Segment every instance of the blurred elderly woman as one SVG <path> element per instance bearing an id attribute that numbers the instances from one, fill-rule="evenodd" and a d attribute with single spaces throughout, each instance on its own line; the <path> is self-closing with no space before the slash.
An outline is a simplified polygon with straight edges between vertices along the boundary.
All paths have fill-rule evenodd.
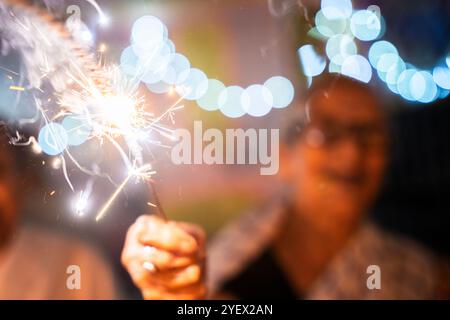
<path id="1" fill-rule="evenodd" d="M 209 288 L 209 297 L 263 298 L 350 299 L 431 299 L 449 296 L 448 262 L 434 255 L 424 247 L 408 239 L 385 232 L 367 219 L 366 215 L 380 188 L 388 157 L 388 141 L 386 120 L 376 96 L 363 84 L 343 76 L 331 75 L 315 83 L 308 93 L 304 116 L 293 122 L 286 135 L 286 142 L 281 151 L 280 175 L 289 187 L 289 192 L 261 209 L 234 222 L 213 238 L 207 249 L 207 286 L 204 275 L 204 233 L 196 226 L 164 221 L 152 216 L 143 216 L 130 228 L 123 254 L 123 262 L 130 272 L 134 281 L 148 299 L 203 298 Z"/>

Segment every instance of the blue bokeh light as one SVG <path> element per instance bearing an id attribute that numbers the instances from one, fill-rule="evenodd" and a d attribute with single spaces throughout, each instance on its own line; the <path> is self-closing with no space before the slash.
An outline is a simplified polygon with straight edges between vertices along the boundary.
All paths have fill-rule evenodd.
<path id="1" fill-rule="evenodd" d="M 399 63 L 400 63 L 401 58 L 395 53 L 386 53 L 381 56 L 376 66 L 376 69 L 381 72 L 386 73 L 393 67 Z"/>
<path id="2" fill-rule="evenodd" d="M 88 120 L 85 116 L 77 115 L 71 115 L 64 118 L 62 125 L 66 132 L 68 140 L 68 144 L 73 146 L 77 146 L 82 144 L 87 141 L 92 131 L 92 128 Z"/>
<path id="3" fill-rule="evenodd" d="M 184 99 L 189 100 L 195 100 L 199 99 L 207 92 L 208 86 L 208 79 L 204 72 L 200 70 L 195 68 L 191 68 L 191 69 L 183 71 L 180 76 L 185 79 L 181 84 L 177 84 L 176 89 L 179 95 L 184 97 Z"/>
<path id="4" fill-rule="evenodd" d="M 358 55 L 352 55 L 354 56 L 347 57 L 342 65 L 341 73 L 345 75 L 366 83 L 368 83 L 372 76 L 372 70 L 370 64 L 364 56 Z"/>
<path id="5" fill-rule="evenodd" d="M 413 101 L 415 100 L 411 92 L 411 88 L 410 83 L 412 78 L 417 71 L 417 70 L 412 68 L 408 68 L 401 73 L 398 78 L 397 86 L 397 90 L 400 95 L 405 99 L 409 101 Z"/>
<path id="6" fill-rule="evenodd" d="M 428 103 L 436 99 L 438 94 L 437 86 L 436 85 L 431 74 L 425 71 L 419 71 L 415 72 L 410 81 L 410 87 L 411 95 L 415 101 L 424 103 Z"/>
<path id="7" fill-rule="evenodd" d="M 326 47 L 326 51 L 327 55 L 332 62 L 337 65 L 341 66 L 345 59 L 350 56 L 357 54 L 357 49 L 356 45 L 351 37 L 347 35 L 343 35 L 339 34 L 332 37 L 327 41 Z"/>
<path id="8" fill-rule="evenodd" d="M 402 72 L 406 69 L 406 65 L 403 60 L 399 58 L 396 63 L 392 65 L 389 69 L 386 74 L 385 80 L 384 81 L 389 85 L 396 85 L 399 77 Z"/>
<path id="9" fill-rule="evenodd" d="M 359 10 L 354 13 L 351 18 L 350 23 L 350 29 L 353 35 L 357 38 L 363 41 L 371 41 L 376 39 L 380 35 L 381 31 L 381 24 L 380 20 L 375 13 L 369 10 Z"/>
<path id="10" fill-rule="evenodd" d="M 209 79 L 203 71 L 192 67 L 188 59 L 181 54 L 177 53 L 174 43 L 168 38 L 168 29 L 158 18 L 151 16 L 143 16 L 133 24 L 131 39 L 131 47 L 126 48 L 122 53 L 121 60 L 121 69 L 128 75 L 139 81 L 144 82 L 149 91 L 159 94 L 176 92 L 185 100 L 196 100 L 199 107 L 207 111 L 220 109 L 224 115 L 234 118 L 247 114 L 242 105 L 242 100 L 245 104 L 249 115 L 260 116 L 267 114 L 272 108 L 285 108 L 292 102 L 294 94 L 294 87 L 288 79 L 281 77 L 274 77 L 266 81 L 267 86 L 258 84 L 250 86 L 243 99 L 241 99 L 244 89 L 238 86 L 225 87 L 223 83 L 215 79 Z M 335 32 L 344 31 L 348 24 L 347 19 L 339 19 L 341 15 L 350 16 L 348 4 L 337 8 L 329 7 L 340 4 L 335 1 L 329 1 L 326 10 L 329 17 L 320 16 L 324 28 L 330 28 Z M 307 46 L 298 50 L 299 57 L 309 61 L 304 62 L 306 73 L 318 75 L 326 68 L 326 59 L 315 53 L 312 46 Z M 338 20 L 330 16 L 340 10 Z M 257 108 L 255 101 L 263 102 Z"/>
<path id="11" fill-rule="evenodd" d="M 248 114 L 255 117 L 261 117 L 269 113 L 272 107 L 273 102 L 273 98 L 271 92 L 264 86 L 259 84 L 255 84 L 250 86 L 245 89 L 241 96 L 241 101 L 242 107 L 246 112 Z"/>
<path id="12" fill-rule="evenodd" d="M 164 82 L 160 81 L 160 82 L 150 84 L 146 84 L 146 87 L 152 92 L 158 94 L 163 94 L 169 92 L 173 87 L 173 86 Z"/>
<path id="13" fill-rule="evenodd" d="M 138 70 L 138 63 L 139 59 L 135 53 L 134 52 L 131 46 L 126 48 L 122 51 L 122 52 L 120 60 L 120 66 L 122 71 L 126 74 L 130 76 L 134 76 L 137 74 Z"/>
<path id="14" fill-rule="evenodd" d="M 433 69 L 433 78 L 437 85 L 442 88 L 445 89 L 449 90 L 450 88 L 450 69 L 446 67 L 442 67 L 438 66 Z"/>
<path id="15" fill-rule="evenodd" d="M 206 92 L 202 97 L 197 100 L 197 104 L 203 109 L 207 111 L 212 111 L 220 109 L 219 104 L 219 97 L 222 92 L 226 89 L 225 85 L 220 81 L 215 79 L 209 79 L 208 82 L 208 88 Z"/>
<path id="16" fill-rule="evenodd" d="M 447 97 L 448 95 L 449 97 L 450 91 L 450 90 L 443 89 L 439 89 L 439 94 L 438 98 L 441 99 L 443 99 Z"/>
<path id="17" fill-rule="evenodd" d="M 351 16 L 353 9 L 351 0 L 321 0 L 321 8 L 323 13 L 326 18 L 331 20 L 347 18 Z"/>
<path id="18" fill-rule="evenodd" d="M 162 80 L 168 84 L 177 84 L 181 83 L 185 81 L 188 75 L 188 71 L 191 66 L 189 61 L 184 55 L 177 53 L 171 56 L 171 60 L 166 70 L 166 73 Z"/>
<path id="19" fill-rule="evenodd" d="M 331 19 L 327 18 L 323 11 L 319 10 L 315 16 L 316 27 L 319 33 L 326 37 L 331 37 L 337 34 L 344 33 L 347 27 L 348 20 L 343 18 L 335 18 Z M 328 14 L 330 11 L 328 9 Z"/>
<path id="20" fill-rule="evenodd" d="M 329 74 L 330 73 L 341 73 L 341 65 L 339 65 L 335 63 L 332 61 L 330 61 L 328 69 Z"/>
<path id="21" fill-rule="evenodd" d="M 313 46 L 308 44 L 303 46 L 298 49 L 298 53 L 303 69 L 304 74 L 309 77 L 313 77 L 321 74 L 324 70 L 326 66 L 326 62 L 325 58 L 317 54 Z"/>
<path id="22" fill-rule="evenodd" d="M 439 64 L 430 70 L 419 70 L 414 66 L 405 62 L 394 45 L 387 41 L 376 41 L 370 47 L 368 54 L 368 62 L 365 57 L 358 55 L 354 37 L 362 41 L 373 41 L 383 36 L 386 29 L 386 23 L 377 5 L 371 5 L 366 9 L 353 11 L 351 0 L 321 0 L 321 9 L 315 15 L 315 27 L 311 28 L 308 34 L 319 40 L 326 42 L 325 52 L 329 62 L 328 73 L 341 73 L 366 83 L 370 81 L 373 68 L 380 79 L 386 84 L 390 91 L 399 95 L 406 100 L 424 103 L 428 103 L 447 96 L 450 91 L 450 54 L 441 60 Z M 317 54 L 313 46 L 308 44 L 302 46 L 298 51 L 304 73 L 307 77 L 307 82 L 311 83 L 313 77 L 322 73 L 326 66 L 326 62 L 324 58 Z"/>
<path id="23" fill-rule="evenodd" d="M 142 48 L 152 48 L 159 45 L 163 40 L 167 33 L 165 25 L 156 17 L 146 15 L 148 16 L 143 16 L 136 20 L 133 25 L 131 35 L 132 43 Z"/>
<path id="24" fill-rule="evenodd" d="M 383 41 L 378 41 L 372 44 L 369 50 L 369 55 L 368 53 L 369 60 L 371 64 L 374 68 L 377 68 L 378 62 L 383 55 L 393 53 L 398 54 L 397 50 L 393 44 L 387 41 L 381 40 Z"/>
<path id="25" fill-rule="evenodd" d="M 63 152 L 66 148 L 68 144 L 68 137 L 66 131 L 63 126 L 57 123 L 51 122 L 41 128 L 38 137 L 38 142 L 43 152 L 47 154 L 52 156 L 57 155 Z"/>

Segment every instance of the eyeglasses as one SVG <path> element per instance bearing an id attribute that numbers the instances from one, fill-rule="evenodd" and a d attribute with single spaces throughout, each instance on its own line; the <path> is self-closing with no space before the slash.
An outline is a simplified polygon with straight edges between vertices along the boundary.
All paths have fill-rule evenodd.
<path id="1" fill-rule="evenodd" d="M 345 125 L 334 123 L 319 122 L 317 123 L 311 123 L 305 127 L 304 138 L 309 146 L 317 148 L 326 147 L 333 147 L 343 140 L 350 138 L 362 149 L 370 149 L 382 147 L 386 144 L 386 135 L 384 130 L 385 129 L 378 125 L 364 124 L 353 124 Z"/>

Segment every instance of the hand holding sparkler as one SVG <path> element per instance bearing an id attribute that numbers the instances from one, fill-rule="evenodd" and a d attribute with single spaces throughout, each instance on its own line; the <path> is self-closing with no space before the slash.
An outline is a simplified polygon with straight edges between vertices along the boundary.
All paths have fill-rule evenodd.
<path id="1" fill-rule="evenodd" d="M 130 274 L 135 284 L 141 291 L 145 299 L 203 299 L 206 293 L 203 274 L 204 264 L 204 248 L 205 236 L 203 230 L 196 225 L 171 221 L 167 221 L 155 216 L 144 215 L 138 218 L 128 231 L 122 255 L 122 263 Z"/>

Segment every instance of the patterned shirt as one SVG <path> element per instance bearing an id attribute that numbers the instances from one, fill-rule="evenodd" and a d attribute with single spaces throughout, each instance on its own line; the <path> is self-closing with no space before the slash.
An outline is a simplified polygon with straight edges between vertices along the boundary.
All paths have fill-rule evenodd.
<path id="1" fill-rule="evenodd" d="M 311 299 L 434 299 L 450 297 L 449 260 L 439 257 L 423 246 L 403 236 L 395 235 L 383 230 L 371 222 L 365 221 L 351 237 L 342 250 L 336 254 L 310 288 L 300 298 L 289 287 L 289 282 L 283 284 L 286 278 L 282 275 L 283 271 L 275 266 L 274 259 L 267 259 L 267 253 L 282 223 L 286 208 L 283 202 L 277 201 L 262 210 L 243 216 L 226 227 L 210 241 L 208 251 L 208 283 L 211 295 L 215 295 L 228 288 L 230 282 L 243 281 L 241 289 L 246 286 L 255 286 L 255 291 L 248 288 L 243 291 L 256 293 L 256 297 L 273 297 L 275 292 L 278 297 L 288 297 Z M 373 277 L 379 277 L 380 288 L 371 286 Z M 248 297 L 238 292 L 229 292 L 236 297 Z M 263 268 L 263 272 L 258 272 L 257 268 Z M 268 272 L 281 274 L 269 274 Z M 285 290 L 284 294 L 279 290 Z M 261 288 L 267 284 L 266 288 Z"/>

